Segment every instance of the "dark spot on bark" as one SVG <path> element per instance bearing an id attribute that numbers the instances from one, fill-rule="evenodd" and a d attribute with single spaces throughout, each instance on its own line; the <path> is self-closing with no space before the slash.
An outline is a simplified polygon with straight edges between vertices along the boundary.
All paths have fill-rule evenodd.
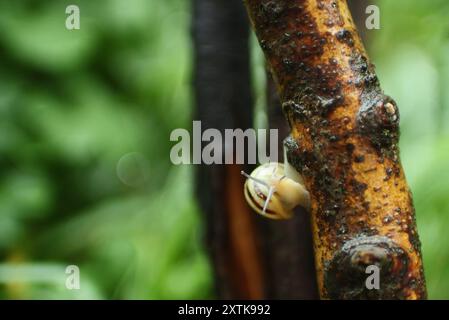
<path id="1" fill-rule="evenodd" d="M 393 169 L 388 167 L 388 168 L 385 169 L 386 177 L 385 175 L 384 181 L 388 181 L 391 177 L 393 173 Z"/>
<path id="2" fill-rule="evenodd" d="M 368 59 L 364 56 L 359 54 L 354 54 L 351 58 L 349 62 L 351 67 L 355 74 L 356 78 L 354 82 L 355 85 L 364 89 L 365 92 L 378 91 L 379 89 L 379 84 L 378 79 L 374 71 L 374 65 L 368 63 Z"/>
<path id="3" fill-rule="evenodd" d="M 290 71 L 294 70 L 294 64 L 292 60 L 285 58 L 284 60 L 283 58 L 284 71 L 287 73 L 292 72 Z"/>
<path id="4" fill-rule="evenodd" d="M 366 183 L 362 183 L 354 179 L 350 181 L 355 194 L 361 196 L 362 196 L 366 189 L 367 189 L 367 185 Z"/>
<path id="5" fill-rule="evenodd" d="M 318 96 L 319 101 L 322 109 L 322 114 L 323 116 L 327 116 L 329 113 L 335 109 L 335 107 L 343 103 L 344 99 L 342 96 L 338 96 L 331 98 L 326 98 Z"/>
<path id="6" fill-rule="evenodd" d="M 345 43 L 351 47 L 355 44 L 354 43 L 353 37 L 350 31 L 345 29 L 344 29 L 337 32 L 336 35 L 337 40 L 343 43 Z"/>
<path id="7" fill-rule="evenodd" d="M 287 157 L 287 161 L 301 173 L 305 177 L 311 176 L 312 173 L 308 165 L 309 163 L 313 163 L 313 161 L 316 161 L 314 155 L 310 151 L 302 149 L 296 140 L 293 137 L 289 136 L 284 140 L 284 146 L 286 149 Z"/>
<path id="8" fill-rule="evenodd" d="M 323 10 L 325 7 L 324 3 L 322 2 L 324 1 L 317 1 L 317 7 L 319 10 Z"/>
<path id="9" fill-rule="evenodd" d="M 397 177 L 400 177 L 401 173 L 401 170 L 399 166 L 395 166 L 393 170 L 394 171 L 394 175 Z"/>
<path id="10" fill-rule="evenodd" d="M 282 2 L 276 1 L 267 1 L 261 4 L 262 12 L 268 17 L 272 17 L 276 18 L 280 17 L 280 16 L 284 10 L 284 6 Z"/>
<path id="11" fill-rule="evenodd" d="M 346 143 L 346 148 L 347 152 L 351 155 L 355 149 L 355 146 L 353 144 L 349 143 L 347 145 Z"/>
<path id="12" fill-rule="evenodd" d="M 335 142 L 339 140 L 339 137 L 336 135 L 330 135 L 328 139 L 329 139 L 330 142 Z"/>
<path id="13" fill-rule="evenodd" d="M 311 115 L 312 114 L 310 110 L 306 108 L 307 107 L 303 104 L 297 103 L 294 101 L 290 100 L 283 103 L 282 106 L 283 111 L 286 116 L 287 119 L 291 119 L 292 117 L 289 115 L 293 115 L 294 120 L 295 119 L 300 121 L 298 122 L 303 122 L 307 120 Z M 291 128 L 291 123 L 290 126 Z"/>
<path id="14" fill-rule="evenodd" d="M 366 201 L 362 203 L 362 205 L 364 209 L 368 212 L 369 212 L 370 204 L 370 202 Z M 365 191 L 367 186 L 365 183 Z"/>
<path id="15" fill-rule="evenodd" d="M 266 40 L 262 39 L 260 41 L 260 45 L 263 50 L 269 51 L 271 48 Z"/>
<path id="16" fill-rule="evenodd" d="M 384 225 L 385 224 L 388 224 L 392 222 L 393 221 L 393 217 L 391 215 L 387 215 L 383 220 Z"/>

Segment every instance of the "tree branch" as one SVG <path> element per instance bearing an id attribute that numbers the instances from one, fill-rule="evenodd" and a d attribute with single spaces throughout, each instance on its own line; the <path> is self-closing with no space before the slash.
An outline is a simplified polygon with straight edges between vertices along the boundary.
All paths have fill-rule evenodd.
<path id="1" fill-rule="evenodd" d="M 381 91 L 374 67 L 369 61 L 345 1 L 329 0 L 246 0 L 248 12 L 277 84 L 284 113 L 291 127 L 291 138 L 286 142 L 289 162 L 302 174 L 312 198 L 312 222 L 318 283 L 321 297 L 335 299 L 362 298 L 401 299 L 421 299 L 426 297 L 424 274 L 412 200 L 399 158 L 398 144 L 399 130 L 399 113 L 395 102 Z M 370 264 L 380 268 L 380 290 L 368 290 L 364 282 L 369 275 L 365 272 Z"/>

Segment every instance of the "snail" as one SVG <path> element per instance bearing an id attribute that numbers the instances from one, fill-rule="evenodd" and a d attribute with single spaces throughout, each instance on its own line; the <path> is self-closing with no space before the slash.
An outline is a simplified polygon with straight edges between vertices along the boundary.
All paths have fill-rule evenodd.
<path id="1" fill-rule="evenodd" d="M 273 219 L 288 219 L 292 217 L 294 208 L 301 206 L 308 210 L 310 207 L 310 196 L 303 184 L 303 180 L 301 176 L 287 160 L 287 156 L 284 156 L 284 164 L 275 162 L 271 162 L 263 164 L 258 167 L 249 175 L 243 171 L 241 172 L 247 179 L 244 186 L 244 195 L 249 205 L 259 214 L 265 217 Z"/>

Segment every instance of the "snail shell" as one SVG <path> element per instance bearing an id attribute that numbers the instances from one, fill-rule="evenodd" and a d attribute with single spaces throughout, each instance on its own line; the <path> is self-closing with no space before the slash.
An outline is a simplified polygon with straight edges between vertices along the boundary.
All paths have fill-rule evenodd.
<path id="1" fill-rule="evenodd" d="M 241 173 L 249 179 L 245 182 L 244 191 L 245 197 L 248 203 L 257 213 L 268 218 L 275 219 L 289 219 L 293 214 L 293 209 L 298 206 L 302 206 L 308 210 L 310 206 L 310 197 L 308 192 L 305 188 L 301 177 L 288 162 L 284 164 L 274 162 L 264 164 L 258 167 L 249 175 L 243 172 Z"/>

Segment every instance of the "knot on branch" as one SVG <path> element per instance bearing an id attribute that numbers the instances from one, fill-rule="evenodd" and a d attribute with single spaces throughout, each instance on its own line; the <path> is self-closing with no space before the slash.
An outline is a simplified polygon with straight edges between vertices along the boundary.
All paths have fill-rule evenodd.
<path id="1" fill-rule="evenodd" d="M 362 105 L 357 116 L 357 125 L 359 133 L 365 136 L 378 148 L 387 148 L 397 145 L 399 138 L 399 111 L 397 105 L 393 99 L 385 95 L 378 93 L 370 94 L 362 98 Z"/>
<path id="2" fill-rule="evenodd" d="M 327 265 L 325 269 L 325 286 L 330 299 L 391 299 L 404 298 L 402 295 L 403 288 L 409 284 L 412 279 L 408 279 L 409 258 L 406 252 L 389 238 L 381 236 L 374 236 L 366 237 L 362 236 L 346 242 Z M 366 284 L 367 279 L 370 275 L 367 271 L 369 266 L 376 266 L 379 271 L 379 289 L 369 289 Z"/>

